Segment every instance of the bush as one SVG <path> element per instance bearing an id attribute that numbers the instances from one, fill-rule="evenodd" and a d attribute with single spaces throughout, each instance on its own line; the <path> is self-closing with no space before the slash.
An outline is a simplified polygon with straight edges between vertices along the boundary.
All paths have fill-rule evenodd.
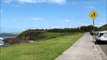
<path id="1" fill-rule="evenodd" d="M 5 45 L 11 44 L 15 44 L 24 43 L 29 43 L 29 41 L 27 40 L 22 40 L 15 38 L 6 38 L 2 41 L 4 41 Z"/>
<path id="2" fill-rule="evenodd" d="M 42 31 L 36 30 L 38 31 L 34 30 L 29 30 L 25 31 L 18 35 L 17 38 L 24 40 L 37 40 L 46 38 L 45 33 L 44 35 L 44 31 Z"/>

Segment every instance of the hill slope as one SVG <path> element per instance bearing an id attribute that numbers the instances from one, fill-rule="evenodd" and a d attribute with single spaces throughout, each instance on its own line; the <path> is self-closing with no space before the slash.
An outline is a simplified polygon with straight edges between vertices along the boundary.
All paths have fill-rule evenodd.
<path id="1" fill-rule="evenodd" d="M 73 35 L 67 36 L 69 35 L 65 36 L 61 36 L 56 38 L 50 39 L 44 41 L 40 41 L 32 43 L 26 44 L 19 44 L 6 47 L 4 47 L 0 48 L 0 56 L 1 58 L 0 59 L 3 60 L 53 60 L 63 52 L 67 49 L 75 42 L 83 35 L 82 33 L 78 33 Z"/>
<path id="2" fill-rule="evenodd" d="M 99 28 L 101 30 L 107 30 L 107 24 L 104 25 Z"/>

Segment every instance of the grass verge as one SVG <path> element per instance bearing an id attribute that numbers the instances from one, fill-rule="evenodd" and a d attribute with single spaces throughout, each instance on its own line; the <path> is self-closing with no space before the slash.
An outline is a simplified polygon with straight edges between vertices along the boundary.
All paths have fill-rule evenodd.
<path id="1" fill-rule="evenodd" d="M 6 47 L 4 47 L 0 48 L 0 60 L 53 60 L 57 57 L 67 49 L 76 41 L 83 35 L 83 33 L 79 33 L 77 34 L 69 35 L 55 38 L 46 40 L 44 41 L 40 41 L 32 43 L 24 44 L 19 44 Z"/>

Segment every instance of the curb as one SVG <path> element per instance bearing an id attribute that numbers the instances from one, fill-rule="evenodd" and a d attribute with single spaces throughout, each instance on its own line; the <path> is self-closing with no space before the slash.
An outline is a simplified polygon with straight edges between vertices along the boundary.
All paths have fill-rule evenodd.
<path id="1" fill-rule="evenodd" d="M 96 52 L 97 52 L 101 59 L 102 60 L 107 60 L 107 56 L 106 55 L 100 47 L 99 45 L 95 45 L 95 46 L 97 50 Z"/>
<path id="2" fill-rule="evenodd" d="M 102 57 L 101 57 L 97 48 L 95 44 L 93 42 L 93 51 L 95 54 L 95 56 L 96 60 L 102 60 Z"/>
<path id="3" fill-rule="evenodd" d="M 94 42 L 96 41 L 94 37 L 94 35 L 92 39 L 93 45 L 93 49 L 96 54 L 96 56 L 97 60 L 107 60 L 107 56 L 100 47 L 100 46 L 95 44 Z"/>
<path id="4" fill-rule="evenodd" d="M 92 39 L 93 46 L 93 50 L 96 54 L 96 59 L 99 60 L 107 60 L 107 56 L 100 47 L 100 46 L 95 44 L 94 42 L 96 41 L 94 37 Z"/>

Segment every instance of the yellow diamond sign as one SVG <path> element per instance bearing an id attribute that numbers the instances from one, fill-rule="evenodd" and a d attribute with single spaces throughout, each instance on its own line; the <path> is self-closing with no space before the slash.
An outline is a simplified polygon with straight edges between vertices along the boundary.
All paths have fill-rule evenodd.
<path id="1" fill-rule="evenodd" d="M 94 20 L 98 15 L 98 13 L 94 11 L 92 11 L 89 16 Z"/>

